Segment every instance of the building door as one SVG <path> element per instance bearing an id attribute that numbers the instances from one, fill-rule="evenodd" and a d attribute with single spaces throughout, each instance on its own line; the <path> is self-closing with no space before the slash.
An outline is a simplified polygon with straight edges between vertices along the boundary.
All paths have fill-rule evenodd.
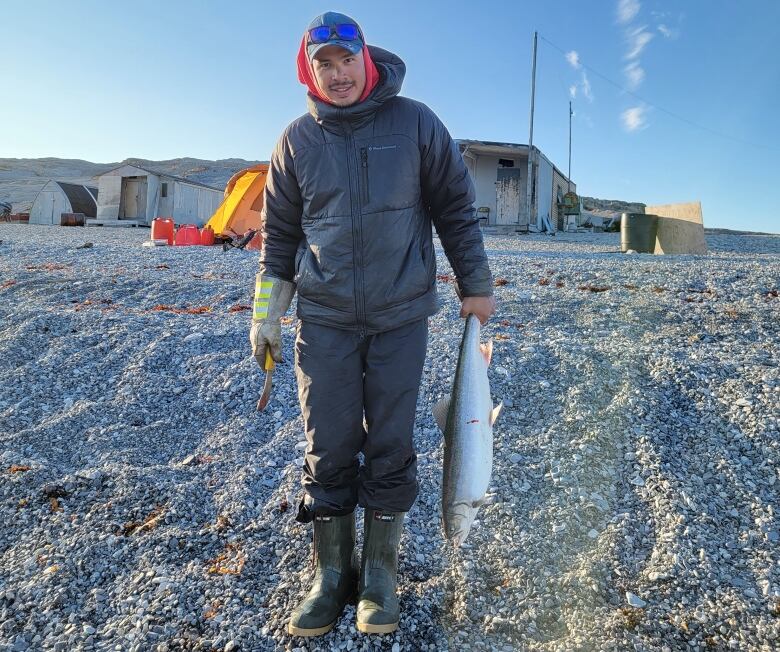
<path id="1" fill-rule="evenodd" d="M 515 225 L 519 223 L 521 202 L 522 176 L 522 170 L 519 168 L 510 168 L 498 168 L 497 174 L 496 191 L 497 207 L 496 224 L 510 224 Z"/>
<path id="2" fill-rule="evenodd" d="M 42 202 L 43 210 L 42 219 L 41 223 L 46 224 L 55 224 L 54 218 L 56 198 L 54 192 L 45 192 L 45 198 Z M 59 225 L 59 220 L 55 223 Z"/>
<path id="3" fill-rule="evenodd" d="M 146 207 L 147 181 L 145 177 L 128 177 L 123 179 L 123 188 L 119 218 L 146 220 Z"/>
<path id="4" fill-rule="evenodd" d="M 496 224 L 518 224 L 520 220 L 520 214 L 522 179 L 522 170 L 519 168 L 498 168 L 498 181 L 496 181 Z"/>

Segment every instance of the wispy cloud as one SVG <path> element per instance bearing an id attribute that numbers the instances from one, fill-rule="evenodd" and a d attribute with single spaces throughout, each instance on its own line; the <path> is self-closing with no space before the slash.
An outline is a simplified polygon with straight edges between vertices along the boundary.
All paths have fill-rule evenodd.
<path id="1" fill-rule="evenodd" d="M 586 114 L 580 114 L 575 112 L 574 116 L 579 123 L 584 123 L 588 128 L 593 129 L 595 125 L 590 115 Z"/>
<path id="2" fill-rule="evenodd" d="M 617 12 L 618 22 L 622 24 L 627 24 L 637 15 L 640 9 L 640 3 L 636 0 L 618 0 Z"/>
<path id="3" fill-rule="evenodd" d="M 585 71 L 583 69 L 580 85 L 581 90 L 583 95 L 591 104 L 594 100 L 591 87 L 589 80 Z"/>
<path id="4" fill-rule="evenodd" d="M 675 39 L 679 37 L 680 33 L 680 29 L 671 28 L 663 23 L 656 26 L 659 33 L 663 36 L 668 39 Z"/>
<path id="5" fill-rule="evenodd" d="M 628 109 L 621 114 L 621 119 L 625 130 L 629 132 L 634 132 L 646 127 L 646 109 L 641 106 L 636 106 Z"/>
<path id="6" fill-rule="evenodd" d="M 670 39 L 675 39 L 680 36 L 682 23 L 685 17 L 684 13 L 675 14 L 665 11 L 650 11 L 656 30 L 665 38 Z"/>
<path id="7" fill-rule="evenodd" d="M 655 35 L 654 29 L 649 29 L 644 25 L 639 26 L 633 21 L 638 17 L 641 7 L 639 0 L 617 0 L 617 11 L 618 21 L 622 26 L 622 30 L 626 43 L 626 51 L 624 57 L 627 63 L 624 67 L 624 73 L 628 89 L 633 91 L 639 88 L 646 76 L 645 70 L 641 65 L 640 56 L 646 47 L 652 40 Z M 661 15 L 656 12 L 651 12 L 655 22 L 661 21 Z"/>
<path id="8" fill-rule="evenodd" d="M 590 103 L 594 100 L 590 83 L 586 73 L 580 61 L 579 54 L 577 51 L 573 50 L 566 53 L 565 57 L 567 61 L 575 70 L 579 70 L 581 73 L 580 82 L 573 84 L 569 87 L 569 94 L 571 99 L 575 99 L 580 92 Z"/>
<path id="9" fill-rule="evenodd" d="M 633 61 L 624 68 L 624 70 L 630 90 L 634 90 L 639 87 L 645 76 L 645 71 L 640 65 L 638 61 Z"/>
<path id="10" fill-rule="evenodd" d="M 626 56 L 627 59 L 634 59 L 638 57 L 649 42 L 653 39 L 654 35 L 643 26 L 627 32 L 627 36 L 629 44 L 629 50 Z"/>

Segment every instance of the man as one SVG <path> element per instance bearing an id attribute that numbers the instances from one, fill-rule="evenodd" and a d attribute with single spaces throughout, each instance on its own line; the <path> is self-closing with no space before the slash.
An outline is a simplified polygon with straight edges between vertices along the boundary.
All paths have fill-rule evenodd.
<path id="1" fill-rule="evenodd" d="M 473 207 L 474 193 L 465 165 L 447 130 L 430 109 L 418 102 L 398 96 L 406 66 L 395 54 L 367 45 L 358 23 L 343 14 L 328 12 L 317 17 L 304 34 L 298 57 L 298 77 L 308 88 L 308 113 L 287 126 L 273 153 L 264 196 L 264 234 L 250 340 L 261 367 L 267 347 L 276 361 L 281 361 L 281 319 L 297 288 L 299 325 L 295 344 L 296 376 L 308 444 L 303 473 L 304 496 L 296 518 L 314 524 L 315 572 L 311 591 L 291 615 L 288 632 L 310 637 L 328 632 L 357 588 L 357 627 L 362 632 L 385 633 L 396 630 L 400 617 L 396 593 L 398 550 L 404 516 L 417 496 L 416 457 L 412 440 L 413 423 L 427 340 L 427 318 L 437 310 L 434 248 L 431 229 L 433 223 L 458 280 L 462 317 L 473 312 L 484 323 L 493 311 L 492 280 Z M 355 508 L 358 504 L 365 508 L 365 537 L 359 574 L 355 568 Z"/>

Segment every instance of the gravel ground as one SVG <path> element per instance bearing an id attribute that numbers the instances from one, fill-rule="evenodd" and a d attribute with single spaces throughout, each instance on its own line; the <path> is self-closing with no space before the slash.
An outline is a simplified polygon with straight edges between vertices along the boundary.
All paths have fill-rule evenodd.
<path id="1" fill-rule="evenodd" d="M 780 237 L 708 235 L 709 257 L 621 255 L 616 233 L 485 238 L 498 288 L 499 312 L 482 334 L 495 340 L 490 376 L 494 397 L 506 405 L 495 427 L 495 469 L 487 502 L 462 551 L 450 551 L 441 537 L 439 512 L 442 447 L 430 407 L 450 386 L 462 327 L 443 255 L 439 260 L 442 311 L 433 319 L 415 432 L 420 458 L 420 496 L 407 521 L 400 561 L 401 628 L 393 635 L 365 636 L 354 629 L 354 607 L 350 607 L 331 634 L 307 642 L 284 633 L 287 614 L 304 592 L 310 559 L 310 530 L 292 520 L 299 491 L 302 428 L 291 363 L 278 367 L 272 401 L 262 416 L 253 409 L 264 379 L 248 354 L 247 333 L 257 253 L 198 248 L 140 248 L 149 231 L 0 225 L 0 649 L 21 650 L 647 650 L 775 650 L 780 633 L 780 572 L 778 500 Z M 295 321 L 285 323 L 285 354 L 290 361 Z"/>

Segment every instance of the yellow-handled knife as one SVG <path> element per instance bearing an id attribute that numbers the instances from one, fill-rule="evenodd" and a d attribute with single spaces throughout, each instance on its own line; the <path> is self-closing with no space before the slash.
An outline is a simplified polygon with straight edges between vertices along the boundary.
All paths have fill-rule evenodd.
<path id="1" fill-rule="evenodd" d="M 257 403 L 257 411 L 263 411 L 269 400 L 272 387 L 272 378 L 275 362 L 271 356 L 270 349 L 266 348 L 265 354 L 264 369 L 266 374 L 265 381 L 262 393 Z"/>

